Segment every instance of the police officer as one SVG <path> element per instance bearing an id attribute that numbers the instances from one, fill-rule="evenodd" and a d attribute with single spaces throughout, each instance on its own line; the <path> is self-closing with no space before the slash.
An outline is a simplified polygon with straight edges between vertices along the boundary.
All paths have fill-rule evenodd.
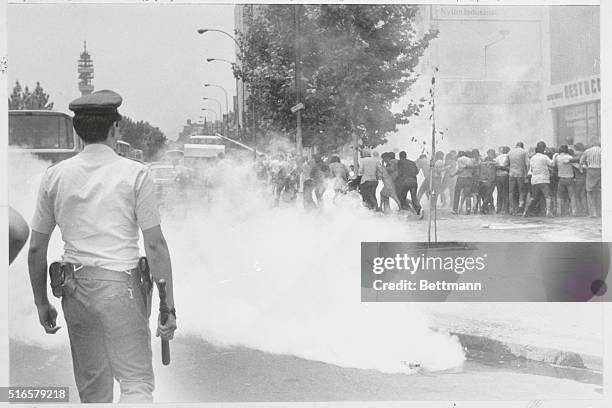
<path id="1" fill-rule="evenodd" d="M 171 312 L 165 326 L 158 322 L 157 335 L 166 340 L 172 339 L 176 326 L 170 257 L 162 231 L 151 177 L 144 164 L 118 156 L 113 149 L 119 136 L 118 123 L 121 118 L 117 110 L 123 99 L 115 92 L 104 90 L 74 100 L 68 107 L 74 112 L 73 126 L 86 145 L 82 152 L 47 169 L 42 179 L 33 220 L 29 254 L 29 272 L 40 322 L 47 333 L 55 333 L 59 328 L 56 324 L 57 311 L 49 301 L 46 288 L 47 248 L 52 231 L 58 224 L 65 244 L 63 258 L 65 274 L 62 287 L 62 306 L 69 334 L 75 378 L 81 402 L 113 402 L 113 378 L 119 382 L 121 393 L 120 402 L 151 402 L 154 388 L 150 331 L 143 293 L 136 278 L 139 258 L 138 229 L 142 230 L 145 250 L 154 280 L 166 279 L 167 302 Z"/>

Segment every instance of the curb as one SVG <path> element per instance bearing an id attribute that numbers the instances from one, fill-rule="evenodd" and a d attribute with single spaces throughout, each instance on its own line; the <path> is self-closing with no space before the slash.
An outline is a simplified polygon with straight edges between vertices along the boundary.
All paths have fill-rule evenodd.
<path id="1" fill-rule="evenodd" d="M 571 368 L 584 369 L 603 372 L 603 357 L 556 349 L 508 342 L 491 338 L 486 336 L 474 335 L 450 331 L 449 334 L 457 336 L 462 346 L 469 352 L 480 352 L 491 353 L 500 359 L 509 360 L 526 360 L 558 366 Z"/>

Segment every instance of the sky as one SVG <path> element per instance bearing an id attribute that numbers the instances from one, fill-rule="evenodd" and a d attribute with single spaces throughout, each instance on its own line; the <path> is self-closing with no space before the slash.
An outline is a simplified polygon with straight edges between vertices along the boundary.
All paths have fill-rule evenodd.
<path id="1" fill-rule="evenodd" d="M 218 103 L 203 101 L 202 97 L 216 98 L 225 110 L 225 97 L 222 89 L 202 86 L 206 82 L 217 84 L 225 88 L 229 95 L 230 111 L 236 84 L 229 64 L 221 62 L 206 62 L 206 58 L 222 58 L 235 61 L 235 45 L 230 38 L 220 33 L 211 32 L 201 35 L 195 31 L 199 28 L 216 28 L 234 34 L 234 5 L 139 4 L 9 4 L 7 8 L 8 20 L 7 30 L 9 66 L 8 79 L 9 95 L 16 81 L 33 89 L 38 80 L 50 96 L 56 110 L 67 111 L 69 102 L 79 96 L 77 65 L 85 40 L 94 64 L 94 90 L 111 89 L 122 95 L 124 101 L 119 112 L 136 120 L 144 120 L 161 129 L 169 139 L 176 139 L 187 119 L 197 121 L 202 114 L 201 107 L 207 107 L 218 111 Z"/>

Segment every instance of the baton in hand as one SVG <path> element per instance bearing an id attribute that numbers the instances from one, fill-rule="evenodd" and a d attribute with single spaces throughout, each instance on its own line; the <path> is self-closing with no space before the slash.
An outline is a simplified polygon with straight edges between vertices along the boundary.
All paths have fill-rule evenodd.
<path id="1" fill-rule="evenodd" d="M 168 319 L 169 313 L 169 309 L 166 302 L 166 288 L 165 290 L 166 282 L 164 279 L 160 279 L 157 283 L 159 293 L 160 301 L 159 311 L 160 313 L 160 321 L 161 325 L 165 325 Z M 161 340 L 162 361 L 163 365 L 170 365 L 170 355 L 169 340 Z"/>

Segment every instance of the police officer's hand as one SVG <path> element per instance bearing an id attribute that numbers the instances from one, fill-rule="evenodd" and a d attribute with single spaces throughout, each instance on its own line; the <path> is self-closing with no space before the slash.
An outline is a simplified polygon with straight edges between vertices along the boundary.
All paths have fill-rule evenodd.
<path id="1" fill-rule="evenodd" d="M 53 334 L 57 332 L 61 327 L 56 325 L 57 311 L 54 306 L 49 303 L 44 303 L 46 304 L 37 305 L 39 320 L 44 329 L 47 334 Z"/>
<path id="2" fill-rule="evenodd" d="M 173 314 L 169 314 L 165 325 L 162 325 L 158 316 L 158 325 L 156 337 L 161 337 L 162 340 L 172 340 L 175 331 L 177 327 L 176 323 L 176 319 Z"/>

